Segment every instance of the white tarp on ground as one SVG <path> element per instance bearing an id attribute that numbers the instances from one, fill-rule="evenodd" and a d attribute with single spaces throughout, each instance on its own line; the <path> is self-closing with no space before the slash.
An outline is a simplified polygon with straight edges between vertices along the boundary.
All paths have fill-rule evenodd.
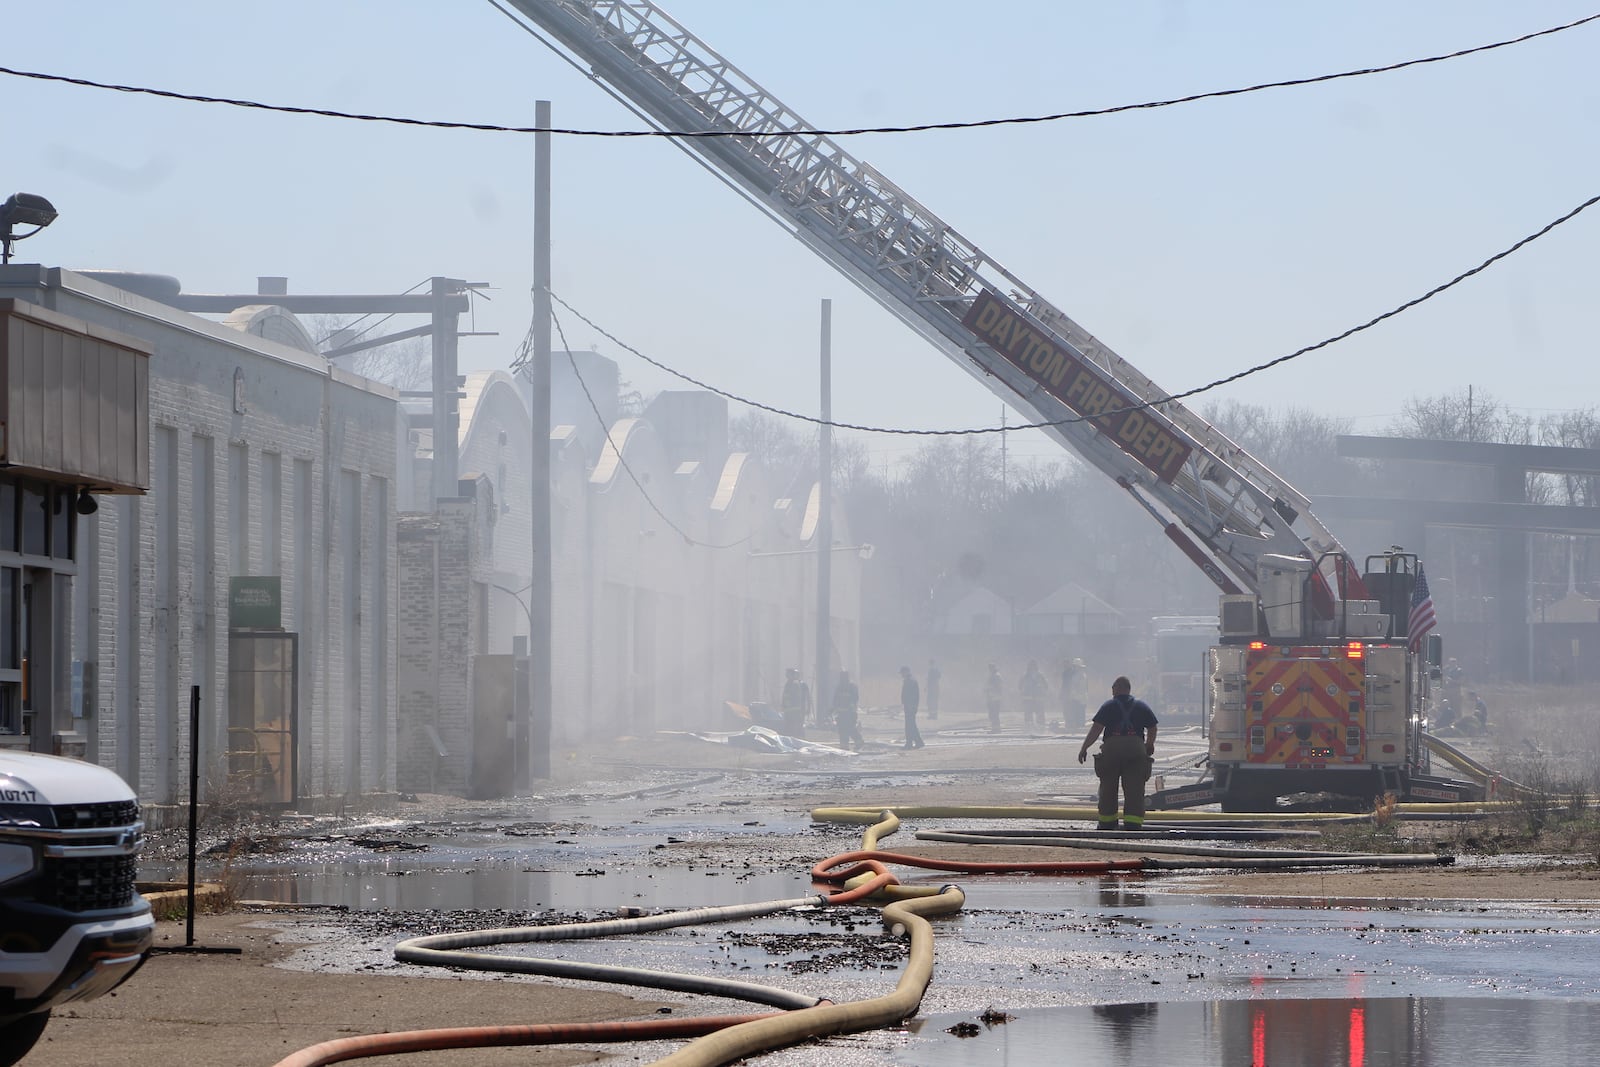
<path id="1" fill-rule="evenodd" d="M 814 755 L 843 756 L 853 757 L 859 753 L 832 745 L 786 735 L 762 726 L 752 726 L 743 731 L 732 733 L 692 732 L 687 735 L 709 742 L 760 751 L 787 752 Z"/>

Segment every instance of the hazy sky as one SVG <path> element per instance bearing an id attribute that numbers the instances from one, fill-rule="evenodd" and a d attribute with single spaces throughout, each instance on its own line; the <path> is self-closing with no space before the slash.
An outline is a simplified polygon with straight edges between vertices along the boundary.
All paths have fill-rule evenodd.
<path id="1" fill-rule="evenodd" d="M 847 146 L 1170 391 L 1188 389 L 1364 322 L 1481 262 L 1598 193 L 1600 22 L 1502 50 L 1386 74 L 1111 116 L 1005 128 L 849 137 Z M 0 190 L 42 193 L 62 212 L 55 226 L 17 247 L 16 261 L 171 273 L 191 292 L 253 290 L 257 275 L 287 275 L 294 292 L 398 292 L 439 273 L 495 285 L 475 324 L 501 336 L 463 340 L 463 369 L 507 366 L 530 315 L 532 136 L 409 128 L 169 101 L 0 75 L 6 148 Z M 1393 63 L 1492 42 L 1592 15 L 1596 4 L 1575 2 L 1117 3 L 1017 0 L 1000 6 L 930 0 L 814 0 L 802 5 L 736 0 L 665 0 L 665 10 L 810 123 L 825 127 L 969 120 L 1104 107 Z M 835 417 L 873 425 L 931 428 L 998 425 L 1001 402 L 669 143 L 658 139 L 555 139 L 554 290 L 623 340 L 699 378 L 771 404 L 815 412 L 818 301 L 833 299 Z M 8 40 L 1 66 L 200 94 L 431 119 L 533 125 L 535 99 L 551 99 L 556 126 L 638 129 L 641 122 L 483 0 L 285 0 L 272 4 L 56 0 Z M 1594 264 L 1599 206 L 1456 289 L 1363 335 L 1213 393 L 1217 400 L 1317 408 L 1377 431 L 1413 396 L 1474 388 L 1533 415 L 1600 403 Z M 566 315 L 567 340 L 617 358 L 624 378 L 649 392 L 674 383 Z M 872 437 L 875 463 L 905 455 L 916 439 Z M 1044 438 L 1013 440 L 1017 455 L 1060 455 Z"/>

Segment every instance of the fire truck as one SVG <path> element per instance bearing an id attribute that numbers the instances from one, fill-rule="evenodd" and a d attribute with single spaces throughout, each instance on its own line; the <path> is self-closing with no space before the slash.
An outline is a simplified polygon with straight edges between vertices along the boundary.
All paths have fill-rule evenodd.
<path id="1" fill-rule="evenodd" d="M 1367 559 L 1361 576 L 1341 572 L 1347 596 L 1334 598 L 1313 562 L 1299 557 L 1263 557 L 1257 593 L 1222 596 L 1219 645 L 1207 651 L 1211 780 L 1155 794 L 1152 800 L 1169 807 L 1217 801 L 1230 812 L 1268 810 L 1285 794 L 1318 793 L 1366 804 L 1390 794 L 1399 799 L 1452 802 L 1484 799 L 1483 785 L 1432 774 L 1425 735 L 1439 642 L 1416 647 L 1408 634 L 1411 599 L 1420 569 L 1416 555 L 1395 550 Z"/>
<path id="2" fill-rule="evenodd" d="M 960 367 L 1120 486 L 1222 593 L 1220 642 L 1207 656 L 1213 779 L 1175 799 L 1185 803 L 1217 801 L 1230 808 L 1263 806 L 1288 793 L 1352 791 L 1369 802 L 1382 791 L 1410 797 L 1451 787 L 1425 782 L 1427 754 L 1418 741 L 1428 672 L 1405 642 L 1409 558 L 1377 561 L 1375 594 L 1349 553 L 1311 511 L 1311 501 L 1235 442 L 1180 403 L 1047 299 L 873 167 L 854 156 L 649 0 L 509 0 L 527 31 L 601 83 L 656 130 L 684 134 L 677 140 L 765 216 L 802 242 Z"/>

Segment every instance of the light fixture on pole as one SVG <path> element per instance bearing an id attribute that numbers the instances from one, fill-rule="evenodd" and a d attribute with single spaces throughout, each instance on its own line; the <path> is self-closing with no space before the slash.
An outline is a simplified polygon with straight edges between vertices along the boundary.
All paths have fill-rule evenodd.
<path id="1" fill-rule="evenodd" d="M 32 236 L 51 224 L 57 217 L 58 213 L 47 199 L 35 194 L 19 192 L 9 197 L 0 207 L 0 264 L 11 262 L 13 242 Z M 12 228 L 18 225 L 35 227 L 30 232 L 15 235 Z"/>

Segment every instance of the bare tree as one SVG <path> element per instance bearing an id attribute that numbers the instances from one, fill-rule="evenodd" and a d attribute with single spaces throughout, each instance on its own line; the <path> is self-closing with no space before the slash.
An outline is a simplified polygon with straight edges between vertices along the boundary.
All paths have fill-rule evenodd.
<path id="1" fill-rule="evenodd" d="M 845 496 L 851 495 L 857 488 L 867 489 L 871 480 L 869 450 L 865 441 L 859 438 L 840 438 L 835 436 L 832 446 L 832 479 L 835 492 Z"/>
<path id="2" fill-rule="evenodd" d="M 790 488 L 813 480 L 817 469 L 817 445 L 815 436 L 798 429 L 800 425 L 757 410 L 750 410 L 731 419 L 729 426 L 729 442 L 732 450 L 749 453 L 759 459 L 780 487 Z"/>
<path id="3" fill-rule="evenodd" d="M 1414 397 L 1404 403 L 1400 419 L 1390 428 L 1394 434 L 1437 440 L 1529 444 L 1534 438 L 1533 420 L 1508 409 L 1492 396 L 1469 389 L 1452 394 L 1443 394 L 1432 397 Z"/>
<path id="4" fill-rule="evenodd" d="M 375 381 L 380 381 L 402 391 L 420 392 L 432 390 L 432 347 L 429 338 L 414 337 L 357 352 L 336 361 L 352 372 Z M 381 336 L 385 326 L 374 324 L 362 330 L 359 319 L 330 315 L 311 315 L 303 320 L 319 349 L 324 354 L 368 336 Z"/>
<path id="5" fill-rule="evenodd" d="M 1293 406 L 1278 413 L 1263 406 L 1227 401 L 1205 408 L 1204 418 L 1303 492 L 1310 494 L 1356 492 L 1362 469 L 1356 461 L 1338 457 L 1336 438 L 1351 431 L 1349 420 Z"/>
<path id="6" fill-rule="evenodd" d="M 1540 443 L 1567 448 L 1600 448 L 1600 413 L 1595 407 L 1553 414 L 1542 421 L 1539 428 Z M 1572 583 L 1586 595 L 1593 596 L 1600 591 L 1600 537 L 1561 535 L 1562 547 L 1567 557 L 1567 572 L 1557 577 Z M 1561 475 L 1559 479 L 1557 492 L 1560 500 L 1571 506 L 1600 507 L 1600 475 Z"/>
<path id="7" fill-rule="evenodd" d="M 1540 422 L 1539 439 L 1541 443 L 1558 447 L 1600 449 L 1600 414 L 1595 407 L 1553 414 Z M 1600 506 L 1600 476 L 1588 475 L 1568 475 L 1561 478 L 1561 490 L 1564 502 L 1570 505 L 1591 507 Z"/>

